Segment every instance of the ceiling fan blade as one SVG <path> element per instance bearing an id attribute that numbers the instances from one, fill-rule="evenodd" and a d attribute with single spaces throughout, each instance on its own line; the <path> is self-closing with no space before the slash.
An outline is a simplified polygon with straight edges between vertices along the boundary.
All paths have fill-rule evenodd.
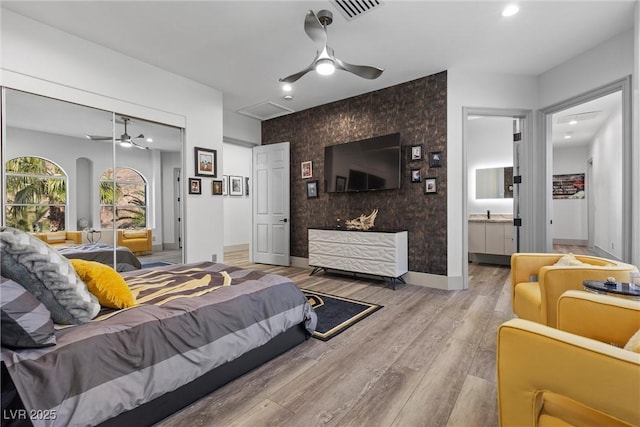
<path id="1" fill-rule="evenodd" d="M 97 141 L 106 140 L 113 140 L 113 137 L 106 136 L 102 136 L 85 134 L 85 137 L 91 140 Z"/>
<path id="2" fill-rule="evenodd" d="M 377 79 L 383 72 L 385 70 L 380 68 L 371 66 L 355 65 L 347 63 L 341 60 L 334 56 L 334 60 L 336 64 L 336 68 L 347 71 L 364 78 L 369 79 Z"/>
<path id="3" fill-rule="evenodd" d="M 326 45 L 327 39 L 327 35 L 326 31 L 324 27 L 320 22 L 318 18 L 312 10 L 309 10 L 306 15 L 305 19 L 304 26 L 305 31 L 310 38 L 317 44 L 322 46 Z"/>
<path id="4" fill-rule="evenodd" d="M 151 148 L 137 144 L 135 141 L 131 140 L 130 143 L 137 148 L 145 150 L 149 150 Z"/>
<path id="5" fill-rule="evenodd" d="M 285 83 L 293 83 L 295 82 L 307 73 L 313 70 L 314 68 L 315 60 L 312 64 L 303 70 L 288 76 L 284 78 L 280 78 L 279 81 Z"/>

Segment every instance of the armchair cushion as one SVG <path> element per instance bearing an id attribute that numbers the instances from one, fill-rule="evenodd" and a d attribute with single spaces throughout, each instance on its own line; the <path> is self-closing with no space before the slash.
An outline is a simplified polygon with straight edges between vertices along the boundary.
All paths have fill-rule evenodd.
<path id="1" fill-rule="evenodd" d="M 127 247 L 135 254 L 144 254 L 152 251 L 152 229 L 117 229 L 117 245 Z"/>

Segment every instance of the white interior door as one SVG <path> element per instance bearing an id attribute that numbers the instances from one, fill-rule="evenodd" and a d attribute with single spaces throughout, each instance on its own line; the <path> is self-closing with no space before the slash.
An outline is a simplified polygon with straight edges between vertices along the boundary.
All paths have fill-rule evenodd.
<path id="1" fill-rule="evenodd" d="M 253 262 L 286 266 L 290 266 L 290 168 L 289 164 L 290 150 L 289 142 L 253 147 L 253 174 L 254 180 L 253 203 L 253 243 L 252 248 Z"/>

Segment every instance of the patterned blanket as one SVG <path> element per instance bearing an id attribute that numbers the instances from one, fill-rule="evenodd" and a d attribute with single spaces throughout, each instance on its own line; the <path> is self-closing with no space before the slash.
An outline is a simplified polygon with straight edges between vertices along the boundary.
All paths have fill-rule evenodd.
<path id="1" fill-rule="evenodd" d="M 40 349 L 12 350 L 2 348 L 2 359 L 28 411 L 48 411 L 55 414 L 55 419 L 32 419 L 35 426 L 94 425 L 140 405 L 177 388 L 263 344 L 293 326 L 302 323 L 311 334 L 315 328 L 317 317 L 301 291 L 288 279 L 281 276 L 240 269 L 221 264 L 200 263 L 165 267 L 154 270 L 139 270 L 123 274 L 140 304 L 125 310 L 103 309 L 97 318 L 86 324 L 61 328 L 56 331 L 57 345 Z"/>

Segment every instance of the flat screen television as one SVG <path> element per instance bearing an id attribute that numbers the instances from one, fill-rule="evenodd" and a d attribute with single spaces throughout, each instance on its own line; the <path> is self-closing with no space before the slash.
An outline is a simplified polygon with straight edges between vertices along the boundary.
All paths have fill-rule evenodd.
<path id="1" fill-rule="evenodd" d="M 400 133 L 395 133 L 362 140 L 329 146 L 325 147 L 324 166 L 325 191 L 333 193 L 338 192 L 353 192 L 379 190 L 399 189 L 401 180 L 401 154 Z"/>

